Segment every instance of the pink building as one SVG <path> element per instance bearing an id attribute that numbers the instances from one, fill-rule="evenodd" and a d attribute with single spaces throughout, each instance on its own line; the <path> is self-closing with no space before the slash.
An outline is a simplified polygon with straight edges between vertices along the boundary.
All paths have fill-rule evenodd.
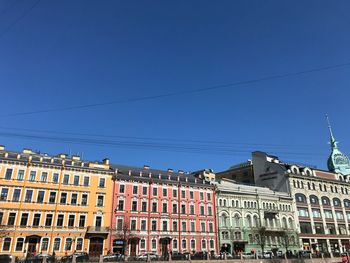
<path id="1" fill-rule="evenodd" d="M 153 252 L 159 255 L 165 255 L 171 252 L 191 252 L 196 251 L 217 252 L 217 234 L 214 186 L 207 182 L 192 175 L 181 172 L 153 170 L 147 166 L 140 168 L 121 166 L 114 166 L 117 170 L 114 182 L 113 207 L 111 218 L 112 222 L 110 240 L 111 252 L 118 252 L 130 256 L 135 256 L 147 252 Z"/>

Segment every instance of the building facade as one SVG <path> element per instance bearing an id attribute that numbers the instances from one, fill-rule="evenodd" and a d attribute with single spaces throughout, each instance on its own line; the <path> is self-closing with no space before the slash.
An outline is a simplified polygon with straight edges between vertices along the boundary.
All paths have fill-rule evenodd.
<path id="1" fill-rule="evenodd" d="M 50 156 L 46 154 L 39 154 L 27 149 L 22 152 L 16 152 L 6 151 L 2 145 L 0 151 L 0 218 L 1 230 L 0 253 L 12 254 L 19 257 L 25 257 L 27 253 L 54 253 L 59 257 L 77 251 L 84 251 L 94 256 L 106 253 L 108 248 L 107 235 L 108 237 L 111 216 L 112 198 L 112 177 L 114 173 L 110 168 L 107 159 L 100 163 L 83 161 L 77 156 L 68 157 L 67 155 Z"/>
<path id="2" fill-rule="evenodd" d="M 217 234 L 214 186 L 208 182 L 193 175 L 182 172 L 175 172 L 171 169 L 164 171 L 151 169 L 147 166 L 140 168 L 120 166 L 114 166 L 117 171 L 114 180 L 112 234 L 110 239 L 112 251 L 121 253 L 131 257 L 147 252 L 153 252 L 157 254 L 166 256 L 171 252 L 183 252 L 204 251 L 213 253 L 217 252 Z"/>
<path id="3" fill-rule="evenodd" d="M 293 203 L 293 198 L 287 193 L 273 191 L 265 187 L 260 187 L 238 184 L 229 179 L 222 179 L 217 184 L 217 203 L 219 238 L 220 252 L 225 251 L 237 255 L 244 252 L 262 253 L 262 246 L 265 251 L 292 251 L 299 250 L 299 243 L 295 221 L 295 213 Z"/>

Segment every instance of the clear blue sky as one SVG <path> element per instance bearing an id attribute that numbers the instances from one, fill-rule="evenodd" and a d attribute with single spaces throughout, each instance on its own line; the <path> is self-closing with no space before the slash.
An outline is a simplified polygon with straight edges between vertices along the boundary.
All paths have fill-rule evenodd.
<path id="1" fill-rule="evenodd" d="M 155 99 L 112 104 L 103 106 L 26 115 L 9 116 L 13 113 L 52 109 L 186 91 L 329 66 L 350 62 L 350 1 L 102 1 L 41 1 L 36 4 L 36 0 L 0 0 L 0 61 L 1 115 L 0 142 L 13 151 L 27 147 L 54 154 L 61 152 L 82 153 L 86 159 L 96 160 L 108 157 L 115 163 L 140 166 L 147 164 L 155 168 L 170 168 L 191 171 L 203 168 L 211 168 L 218 171 L 250 158 L 250 151 L 261 150 L 278 155 L 281 159 L 313 164 L 325 169 L 329 151 L 327 127 L 324 116 L 328 112 L 341 150 L 350 155 L 349 117 L 350 81 L 350 66 L 249 84 Z M 62 132 L 118 136 L 141 137 L 145 139 L 76 135 L 69 135 Z M 13 128 L 54 131 L 59 133 L 40 133 L 47 139 L 39 140 L 37 132 L 18 130 Z M 21 134 L 37 136 L 32 138 L 19 136 Z M 108 140 L 97 145 L 96 140 Z"/>

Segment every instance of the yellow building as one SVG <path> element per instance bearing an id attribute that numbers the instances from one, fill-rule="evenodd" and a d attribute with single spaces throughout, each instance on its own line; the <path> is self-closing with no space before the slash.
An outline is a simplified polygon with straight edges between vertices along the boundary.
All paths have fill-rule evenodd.
<path id="1" fill-rule="evenodd" d="M 109 160 L 105 159 L 101 162 L 94 162 L 82 161 L 79 156 L 68 157 L 67 155 L 50 156 L 46 154 L 39 154 L 27 149 L 22 152 L 16 152 L 6 151 L 4 147 L 0 145 L 0 222 L 1 226 L 0 237 L 0 254 L 11 254 L 22 258 L 28 253 L 47 253 L 52 254 L 54 250 L 57 257 L 77 251 L 88 252 L 92 257 L 108 253 L 108 239 L 111 216 L 113 186 L 112 181 L 113 172 L 109 165 Z"/>

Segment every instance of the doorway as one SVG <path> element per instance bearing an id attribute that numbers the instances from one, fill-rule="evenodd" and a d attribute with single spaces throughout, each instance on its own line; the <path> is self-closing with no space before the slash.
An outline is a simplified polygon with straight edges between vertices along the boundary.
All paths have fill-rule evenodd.
<path id="1" fill-rule="evenodd" d="M 90 238 L 89 253 L 89 255 L 93 257 L 97 257 L 101 255 L 103 252 L 103 245 L 104 239 L 100 237 L 92 237 L 94 238 Z"/>

